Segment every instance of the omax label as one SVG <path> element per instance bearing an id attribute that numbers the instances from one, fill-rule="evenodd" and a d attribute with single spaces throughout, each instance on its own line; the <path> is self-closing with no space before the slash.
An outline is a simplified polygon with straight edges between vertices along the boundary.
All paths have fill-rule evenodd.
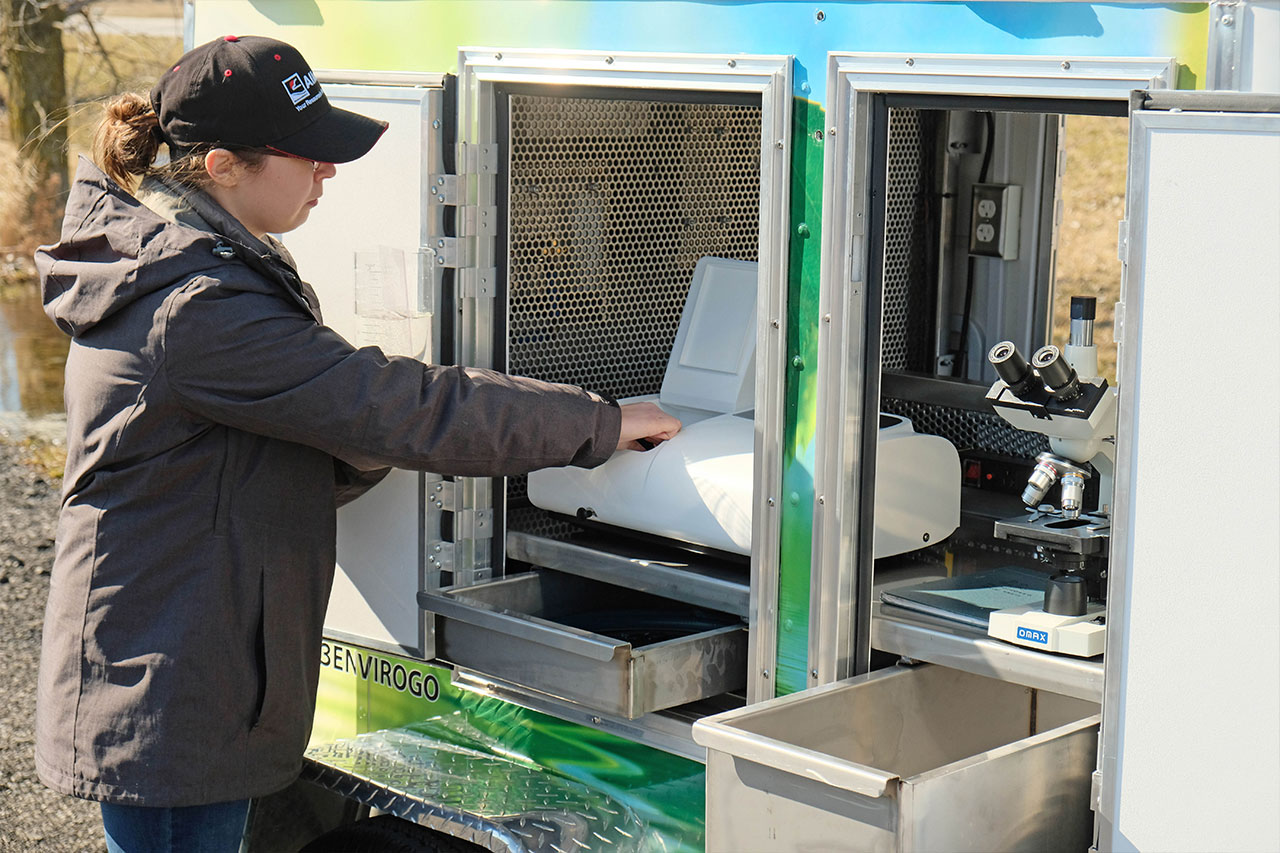
<path id="1" fill-rule="evenodd" d="M 1047 645 L 1048 641 L 1048 636 L 1047 632 L 1032 629 L 1024 627 L 1017 627 L 1017 638 L 1041 644 Z"/>

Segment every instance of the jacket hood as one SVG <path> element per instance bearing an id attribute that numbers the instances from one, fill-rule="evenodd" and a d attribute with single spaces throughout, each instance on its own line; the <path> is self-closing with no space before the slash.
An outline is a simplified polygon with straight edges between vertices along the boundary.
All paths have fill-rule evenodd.
<path id="1" fill-rule="evenodd" d="M 186 221 L 207 222 L 213 233 L 164 217 L 135 198 L 88 160 L 81 158 L 67 204 L 59 243 L 38 248 L 35 259 L 42 283 L 45 312 L 62 330 L 73 336 L 81 334 L 139 298 L 227 262 L 233 245 L 236 256 L 257 253 L 244 243 L 261 244 L 204 193 L 194 192 L 184 199 L 200 214 Z"/>

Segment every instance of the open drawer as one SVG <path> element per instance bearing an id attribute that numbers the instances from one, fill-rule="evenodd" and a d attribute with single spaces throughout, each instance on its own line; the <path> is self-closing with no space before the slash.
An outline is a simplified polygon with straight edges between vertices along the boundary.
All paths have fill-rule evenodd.
<path id="1" fill-rule="evenodd" d="M 693 728 L 694 741 L 707 748 L 707 850 L 1016 851 L 1086 850 L 1091 843 L 1090 776 L 1095 765 L 1099 718 L 1095 704 L 939 666 L 923 665 L 887 669 L 698 720 Z"/>
<path id="2" fill-rule="evenodd" d="M 747 634 L 745 626 L 735 617 L 594 580 L 542 569 L 476 585 L 418 593 L 421 607 L 436 614 L 436 656 L 459 666 L 583 705 L 595 711 L 630 718 L 743 688 L 746 680 Z"/>

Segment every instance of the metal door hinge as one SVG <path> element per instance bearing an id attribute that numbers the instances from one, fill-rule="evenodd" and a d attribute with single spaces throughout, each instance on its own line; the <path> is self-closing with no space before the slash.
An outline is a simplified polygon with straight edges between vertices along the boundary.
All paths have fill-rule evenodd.
<path id="1" fill-rule="evenodd" d="M 457 160 L 463 173 L 485 175 L 495 175 L 498 171 L 498 146 L 494 144 L 480 144 L 461 142 L 458 146 L 458 155 Z"/>
<path id="2" fill-rule="evenodd" d="M 487 267 L 485 268 L 467 268 L 460 271 L 460 292 L 463 297 L 470 298 L 493 298 L 496 294 L 496 267 Z"/>
<path id="3" fill-rule="evenodd" d="M 470 584 L 492 577 L 492 567 L 473 565 L 478 542 L 494 538 L 493 509 L 468 506 L 468 481 L 464 478 L 455 480 L 445 479 L 437 475 L 427 475 L 424 493 L 426 533 L 424 537 L 424 560 L 429 576 L 437 580 L 442 572 L 451 572 L 453 584 Z M 450 513 L 452 517 L 446 524 L 445 513 Z"/>
<path id="4" fill-rule="evenodd" d="M 429 192 L 433 201 L 439 204 L 450 205 L 456 205 L 460 203 L 460 183 L 458 175 L 448 174 L 433 174 L 428 177 Z"/>

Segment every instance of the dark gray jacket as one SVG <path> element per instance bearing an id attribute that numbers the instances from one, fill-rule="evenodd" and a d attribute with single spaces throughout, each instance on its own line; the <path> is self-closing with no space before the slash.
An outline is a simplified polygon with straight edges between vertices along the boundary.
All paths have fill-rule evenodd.
<path id="1" fill-rule="evenodd" d="M 38 253 L 47 313 L 73 338 L 66 368 L 68 459 L 40 671 L 37 722 L 37 766 L 43 782 L 62 793 L 126 804 L 181 807 L 266 794 L 288 785 L 298 772 L 309 733 L 317 684 L 321 627 L 335 564 L 335 508 L 376 480 L 359 472 L 390 466 L 464 475 L 515 474 L 550 465 L 599 465 L 615 449 L 621 421 L 616 407 L 585 391 L 473 369 L 433 366 L 353 346 L 321 322 L 314 291 L 299 279 L 286 255 L 256 239 L 202 192 L 162 217 L 83 160 L 70 196 L 60 243 Z M 178 195 L 152 185 L 154 200 L 174 202 Z"/>

